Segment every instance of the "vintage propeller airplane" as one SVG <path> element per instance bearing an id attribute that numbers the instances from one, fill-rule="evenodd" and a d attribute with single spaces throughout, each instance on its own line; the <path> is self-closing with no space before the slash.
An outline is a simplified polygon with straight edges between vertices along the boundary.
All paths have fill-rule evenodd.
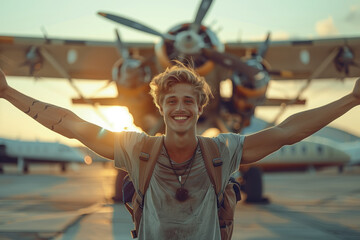
<path id="1" fill-rule="evenodd" d="M 100 16 L 120 24 L 145 33 L 157 36 L 161 39 L 156 45 L 152 43 L 132 42 L 124 43 L 116 30 L 116 42 L 107 42 L 24 37 L 0 36 L 0 66 L 8 76 L 25 76 L 59 78 L 66 78 L 78 93 L 79 97 L 71 100 L 75 104 L 110 105 L 127 106 L 134 119 L 134 123 L 148 133 L 152 135 L 163 131 L 163 122 L 150 98 L 148 84 L 152 77 L 168 67 L 172 66 L 176 60 L 193 66 L 200 75 L 204 76 L 214 91 L 214 99 L 208 107 L 199 122 L 199 134 L 212 127 L 216 127 L 222 132 L 240 132 L 244 127 L 248 126 L 257 106 L 286 106 L 294 104 L 304 104 L 305 100 L 301 98 L 301 94 L 313 79 L 340 78 L 360 76 L 360 38 L 303 40 L 293 41 L 271 41 L 269 32 L 264 42 L 236 42 L 223 44 L 218 38 L 215 32 L 202 24 L 203 20 L 212 4 L 213 0 L 202 0 L 197 11 L 193 22 L 175 25 L 168 32 L 162 33 L 137 21 L 111 13 L 97 12 Z M 116 83 L 118 96 L 114 98 L 85 98 L 81 91 L 74 83 L 74 79 L 108 80 L 106 87 L 112 82 Z M 308 84 L 300 90 L 294 99 L 268 99 L 266 93 L 270 79 L 275 80 L 306 79 Z M 226 85 L 230 86 L 230 94 L 226 95 L 222 94 L 222 86 Z"/>

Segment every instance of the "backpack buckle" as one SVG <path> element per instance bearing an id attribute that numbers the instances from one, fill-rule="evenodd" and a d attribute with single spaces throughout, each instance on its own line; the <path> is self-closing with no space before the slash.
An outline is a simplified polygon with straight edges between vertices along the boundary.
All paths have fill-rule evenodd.
<path id="1" fill-rule="evenodd" d="M 216 167 L 221 166 L 223 163 L 221 158 L 215 158 L 211 161 L 213 162 L 213 166 Z"/>
<path id="2" fill-rule="evenodd" d="M 134 239 L 138 237 L 137 235 L 137 231 L 135 230 L 131 230 L 133 231 L 130 231 L 132 238 Z"/>
<path id="3" fill-rule="evenodd" d="M 137 195 L 136 200 L 139 205 L 140 208 L 143 209 L 144 203 L 144 196 L 139 189 L 137 192 Z"/>
<path id="4" fill-rule="evenodd" d="M 144 161 L 148 161 L 150 157 L 150 154 L 142 152 L 141 151 L 139 158 L 139 159 Z"/>

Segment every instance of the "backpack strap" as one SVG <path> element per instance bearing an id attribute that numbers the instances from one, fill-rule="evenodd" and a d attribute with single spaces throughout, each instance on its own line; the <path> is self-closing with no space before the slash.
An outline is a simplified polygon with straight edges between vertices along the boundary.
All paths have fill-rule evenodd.
<path id="1" fill-rule="evenodd" d="M 200 136 L 198 136 L 200 146 L 206 169 L 217 196 L 218 203 L 218 207 L 219 207 L 222 200 L 221 188 L 222 186 L 222 164 L 223 164 L 218 147 L 215 141 L 211 138 L 204 137 Z"/>
<path id="2" fill-rule="evenodd" d="M 163 143 L 163 136 L 159 137 L 154 136 L 150 136 L 145 142 L 139 157 L 139 189 L 137 190 L 137 194 L 140 199 L 138 199 L 141 208 L 143 208 L 145 194 L 150 182 L 154 168 L 161 150 Z"/>

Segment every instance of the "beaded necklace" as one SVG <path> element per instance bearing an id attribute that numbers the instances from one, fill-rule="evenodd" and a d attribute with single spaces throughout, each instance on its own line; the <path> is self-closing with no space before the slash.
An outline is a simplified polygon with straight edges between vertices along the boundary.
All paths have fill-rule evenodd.
<path id="1" fill-rule="evenodd" d="M 182 182 L 181 184 L 181 175 L 178 175 L 178 174 L 175 169 L 169 155 L 165 145 L 164 146 L 171 168 L 176 176 L 177 179 L 180 184 L 180 189 L 179 187 L 176 191 L 175 197 L 178 201 L 182 202 L 187 200 L 189 196 L 189 192 L 188 191 L 184 186 L 190 174 L 196 153 L 197 152 L 198 144 L 192 156 L 188 165 L 182 175 L 184 175 L 186 174 L 186 177 L 183 184 Z M 187 172 L 188 172 L 187 175 L 186 172 Z"/>

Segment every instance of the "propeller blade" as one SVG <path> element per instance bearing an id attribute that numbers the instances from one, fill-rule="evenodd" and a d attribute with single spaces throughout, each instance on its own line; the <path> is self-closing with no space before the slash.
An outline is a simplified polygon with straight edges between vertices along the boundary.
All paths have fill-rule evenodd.
<path id="1" fill-rule="evenodd" d="M 203 55 L 213 61 L 223 66 L 239 72 L 253 79 L 256 74 L 260 72 L 260 70 L 250 66 L 245 63 L 236 56 L 231 55 L 226 53 L 222 53 L 212 49 L 208 48 L 203 48 L 202 51 Z"/>
<path id="2" fill-rule="evenodd" d="M 268 49 L 270 37 L 270 31 L 267 35 L 267 36 L 264 42 L 263 43 L 259 48 L 257 52 L 257 55 L 261 57 L 262 59 L 265 56 Z"/>
<path id="3" fill-rule="evenodd" d="M 192 28 L 197 31 L 201 25 L 202 22 L 211 5 L 213 0 L 202 0 L 202 1 L 197 12 L 194 22 L 192 24 Z"/>
<path id="4" fill-rule="evenodd" d="M 165 35 L 159 32 L 152 28 L 146 26 L 138 22 L 133 21 L 129 19 L 115 15 L 102 12 L 98 12 L 98 14 L 106 18 L 128 27 L 136 29 L 140 31 L 148 33 L 154 35 L 159 36 L 166 39 L 170 39 L 172 40 L 175 38 L 172 36 L 167 34 Z"/>
<path id="5" fill-rule="evenodd" d="M 127 48 L 126 46 L 125 48 L 125 46 L 121 40 L 119 33 L 119 32 L 116 28 L 115 30 L 116 37 L 117 39 L 117 43 L 116 41 L 117 45 L 116 44 L 117 48 L 117 49 L 119 53 L 123 59 L 127 59 L 129 56 L 129 52 Z"/>

